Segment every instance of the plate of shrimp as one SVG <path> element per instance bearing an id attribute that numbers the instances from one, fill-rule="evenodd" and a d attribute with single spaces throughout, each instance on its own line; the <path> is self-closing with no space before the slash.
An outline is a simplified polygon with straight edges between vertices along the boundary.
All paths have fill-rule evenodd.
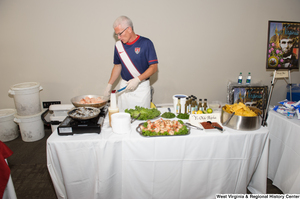
<path id="1" fill-rule="evenodd" d="M 185 125 L 184 125 L 183 121 L 179 120 L 166 120 L 162 118 L 161 118 L 154 121 L 146 120 L 148 121 L 139 124 L 136 129 L 138 133 L 142 136 L 147 137 L 168 136 L 173 136 L 186 135 L 190 134 L 190 128 Z"/>

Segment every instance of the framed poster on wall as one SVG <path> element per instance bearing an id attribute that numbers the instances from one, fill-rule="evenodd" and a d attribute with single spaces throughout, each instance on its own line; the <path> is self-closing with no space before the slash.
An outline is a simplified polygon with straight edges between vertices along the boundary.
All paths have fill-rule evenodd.
<path id="1" fill-rule="evenodd" d="M 250 106 L 258 108 L 263 111 L 265 110 L 267 104 L 268 94 L 268 86 L 253 86 L 239 85 L 229 86 L 229 103 L 232 104 L 241 102 L 248 106 Z"/>
<path id="2" fill-rule="evenodd" d="M 295 22 L 273 21 L 269 21 L 268 32 L 268 37 L 267 60 L 266 69 L 274 69 L 276 70 L 281 69 L 299 69 L 299 47 L 300 43 L 299 42 L 300 22 Z"/>

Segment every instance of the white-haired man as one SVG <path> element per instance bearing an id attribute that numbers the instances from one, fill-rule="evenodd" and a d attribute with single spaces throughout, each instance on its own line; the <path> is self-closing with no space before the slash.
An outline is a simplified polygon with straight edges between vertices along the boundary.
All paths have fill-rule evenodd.
<path id="1" fill-rule="evenodd" d="M 122 79 L 120 83 L 120 88 L 127 86 L 124 93 L 118 96 L 118 104 L 120 111 L 133 108 L 136 106 L 141 106 L 146 108 L 150 108 L 151 92 L 149 79 L 158 69 L 158 60 L 154 46 L 151 40 L 136 34 L 134 31 L 132 22 L 127 16 L 120 16 L 114 22 L 113 26 L 115 33 L 119 40 L 116 42 L 114 54 L 114 64 L 108 84 L 104 92 L 104 97 L 109 97 L 113 84 L 121 74 Z"/>

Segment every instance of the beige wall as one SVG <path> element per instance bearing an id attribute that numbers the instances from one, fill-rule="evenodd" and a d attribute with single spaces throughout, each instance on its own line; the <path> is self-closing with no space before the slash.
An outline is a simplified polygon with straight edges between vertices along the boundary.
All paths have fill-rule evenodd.
<path id="1" fill-rule="evenodd" d="M 155 92 L 154 103 L 166 103 L 172 101 L 172 95 L 179 93 L 186 94 L 192 94 L 200 98 L 207 98 L 209 102 L 215 100 L 226 102 L 228 80 L 236 81 L 239 72 L 243 72 L 245 79 L 248 72 L 252 72 L 252 81 L 261 83 L 270 86 L 272 72 L 265 69 L 267 44 L 268 20 L 293 21 L 300 21 L 300 1 L 296 0 L 223 0 L 153 0 L 149 1 L 143 0 L 110 1 L 92 0 L 87 1 L 79 0 L 51 0 L 46 1 L 30 0 L 0 0 L 0 65 L 1 69 L 0 78 L 0 108 L 14 108 L 13 98 L 8 97 L 8 89 L 14 84 L 31 81 L 40 82 L 43 89 L 40 93 L 41 101 L 59 100 L 63 103 L 70 103 L 70 99 L 75 96 L 85 94 L 102 94 L 109 78 L 112 67 L 114 44 L 112 22 L 120 15 L 128 15 L 133 21 L 136 33 L 149 38 L 154 42 L 159 60 L 159 72 L 151 79 Z M 275 83 L 271 104 L 275 104 L 280 100 L 284 99 L 286 94 L 286 81 L 280 80 Z M 292 71 L 292 82 L 300 83 L 300 71 Z"/>

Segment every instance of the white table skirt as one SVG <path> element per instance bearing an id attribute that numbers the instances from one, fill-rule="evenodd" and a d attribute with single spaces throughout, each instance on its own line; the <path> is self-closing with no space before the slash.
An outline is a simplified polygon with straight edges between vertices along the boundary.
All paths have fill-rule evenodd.
<path id="1" fill-rule="evenodd" d="M 226 128 L 225 132 L 221 134 L 218 130 L 204 131 L 191 129 L 191 134 L 186 136 L 158 137 L 146 138 L 139 135 L 135 130 L 140 121 L 132 123 L 132 130 L 130 134 L 120 135 L 113 134 L 106 118 L 101 134 L 82 134 L 71 136 L 59 136 L 56 131 L 47 139 L 47 157 L 48 167 L 58 198 L 87 198 L 91 199 L 102 198 L 128 198 L 132 199 L 161 198 L 183 199 L 190 198 L 214 198 L 216 193 L 246 193 L 247 186 L 250 191 L 257 194 L 266 193 L 267 166 L 268 154 L 268 129 L 263 127 L 256 131 L 237 131 Z"/>
<path id="2" fill-rule="evenodd" d="M 270 136 L 270 146 L 269 157 L 268 174 L 268 178 L 272 180 L 274 185 L 278 187 L 283 193 L 300 194 L 300 134 L 300 120 L 295 119 L 288 119 L 284 116 L 270 109 L 267 123 L 269 128 Z"/>

